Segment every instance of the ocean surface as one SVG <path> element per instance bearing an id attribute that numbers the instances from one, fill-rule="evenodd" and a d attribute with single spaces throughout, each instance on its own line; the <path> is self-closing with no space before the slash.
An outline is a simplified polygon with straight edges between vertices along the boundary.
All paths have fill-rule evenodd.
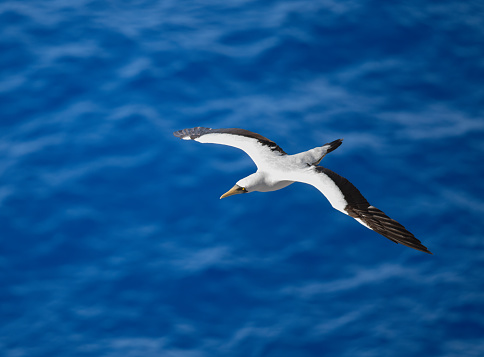
<path id="1" fill-rule="evenodd" d="M 183 1 L 9 0 L 0 2 L 0 355 L 7 357 L 218 357 L 333 357 L 484 356 L 484 3 L 480 1 L 444 0 L 440 1 L 192 0 Z M 430 255 L 395 244 L 335 210 L 314 187 L 298 183 L 279 191 L 218 199 L 240 179 L 255 171 L 255 166 L 246 154 L 234 148 L 177 140 L 172 132 L 196 126 L 245 128 L 274 140 L 288 153 L 298 153 L 343 137 L 345 142 L 320 163 L 352 181 L 372 204 L 403 224 L 435 254 Z"/>

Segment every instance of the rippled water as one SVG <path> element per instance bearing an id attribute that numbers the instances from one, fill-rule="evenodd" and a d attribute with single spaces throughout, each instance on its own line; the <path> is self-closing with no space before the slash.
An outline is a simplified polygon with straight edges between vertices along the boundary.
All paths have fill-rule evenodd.
<path id="1" fill-rule="evenodd" d="M 484 352 L 484 199 L 484 121 L 483 58 L 484 6 L 477 2 L 291 1 L 35 1 L 0 2 L 0 227 L 0 350 L 2 356 L 208 356 L 482 356 Z M 255 131 L 277 142 L 287 153 L 295 153 L 344 137 L 344 144 L 321 163 L 351 180 L 372 203 L 405 225 L 433 252 L 432 256 L 396 245 L 336 211 L 316 189 L 299 183 L 273 193 L 234 196 L 220 202 L 219 196 L 256 168 L 245 154 L 233 148 L 179 141 L 171 132 L 191 126 L 240 127 Z"/>

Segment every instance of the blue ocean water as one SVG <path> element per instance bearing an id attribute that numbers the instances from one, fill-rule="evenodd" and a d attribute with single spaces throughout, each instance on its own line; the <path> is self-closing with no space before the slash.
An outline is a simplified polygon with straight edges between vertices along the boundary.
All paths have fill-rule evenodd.
<path id="1" fill-rule="evenodd" d="M 425 1 L 191 0 L 185 1 L 7 0 L 0 3 L 0 345 L 0 354 L 7 357 L 74 356 L 242 356 L 366 356 L 484 356 L 484 164 L 484 5 L 476 1 Z M 234 196 L 220 201 L 219 196 L 256 169 L 248 156 L 233 148 L 177 140 L 171 132 L 192 126 L 239 127 L 255 131 L 277 142 L 287 153 L 297 153 L 342 137 L 345 143 L 320 163 L 351 180 L 371 203 L 405 225 L 434 253 L 433 257 L 389 241 L 331 208 L 326 199 L 310 186 L 296 183 L 281 191 Z"/>

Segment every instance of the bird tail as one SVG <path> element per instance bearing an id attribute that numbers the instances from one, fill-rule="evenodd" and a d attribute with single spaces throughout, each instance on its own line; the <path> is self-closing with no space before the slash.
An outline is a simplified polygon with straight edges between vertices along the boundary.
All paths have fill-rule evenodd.
<path id="1" fill-rule="evenodd" d="M 322 146 L 324 147 L 328 147 L 326 154 L 331 152 L 335 150 L 337 148 L 342 144 L 343 139 L 338 139 L 336 140 L 331 142 L 324 145 Z"/>
<path id="2" fill-rule="evenodd" d="M 311 164 L 314 165 L 318 165 L 324 157 L 327 154 L 333 151 L 339 147 L 342 143 L 343 139 L 338 139 L 334 141 L 333 141 L 322 146 L 323 152 L 322 156 L 313 163 Z"/>

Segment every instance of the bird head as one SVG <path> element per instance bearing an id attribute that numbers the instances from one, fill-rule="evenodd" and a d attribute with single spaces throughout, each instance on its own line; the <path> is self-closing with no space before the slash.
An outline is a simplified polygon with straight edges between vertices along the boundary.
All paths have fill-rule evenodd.
<path id="1" fill-rule="evenodd" d="M 221 199 L 232 195 L 257 191 L 260 191 L 261 185 L 261 181 L 262 183 L 264 178 L 263 174 L 257 172 L 244 178 L 238 181 L 234 187 L 233 187 L 227 192 L 220 197 Z"/>
<path id="2" fill-rule="evenodd" d="M 248 190 L 244 187 L 240 186 L 237 184 L 234 186 L 228 191 L 221 196 L 220 199 L 230 196 L 243 193 L 248 193 Z"/>

